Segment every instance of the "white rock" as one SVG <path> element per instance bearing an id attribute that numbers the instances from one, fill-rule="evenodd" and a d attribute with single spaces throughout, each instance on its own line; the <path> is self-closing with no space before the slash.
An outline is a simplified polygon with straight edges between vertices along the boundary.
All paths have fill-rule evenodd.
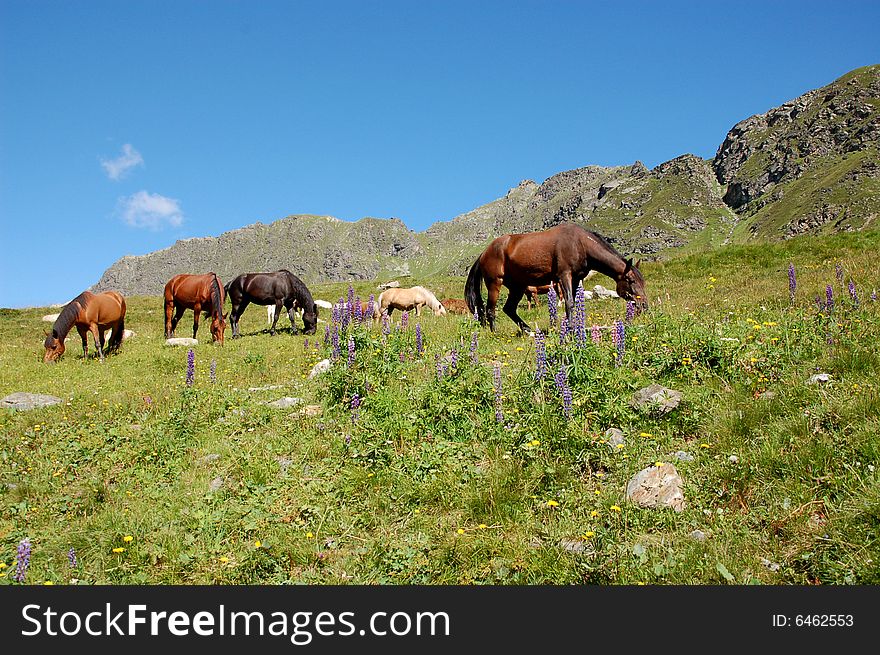
<path id="1" fill-rule="evenodd" d="M 315 303 L 318 307 L 326 309 L 332 309 L 333 305 L 329 302 L 324 300 L 318 299 L 319 300 L 315 300 Z"/>
<path id="2" fill-rule="evenodd" d="M 811 376 L 807 382 L 808 385 L 813 385 L 821 383 L 826 383 L 830 381 L 831 377 L 828 373 L 818 373 Z"/>
<path id="3" fill-rule="evenodd" d="M 313 367 L 308 376 L 309 380 L 329 370 L 331 366 L 331 363 L 329 359 L 324 359 L 319 362 Z"/>
<path id="4" fill-rule="evenodd" d="M 626 492 L 627 499 L 643 508 L 661 508 L 668 507 L 677 512 L 681 512 L 684 506 L 684 498 L 682 488 L 683 482 L 676 469 L 672 464 L 665 463 L 660 466 L 652 466 L 644 469 L 635 474 L 628 482 Z"/>
<path id="5" fill-rule="evenodd" d="M 277 400 L 265 403 L 267 405 L 274 408 L 281 409 L 287 408 L 295 406 L 304 402 L 302 398 L 292 397 L 284 397 Z"/>
<path id="6" fill-rule="evenodd" d="M 64 402 L 61 398 L 49 395 L 24 392 L 16 392 L 6 396 L 0 400 L 0 407 L 16 410 L 29 410 L 48 406 Z"/>
<path id="7" fill-rule="evenodd" d="M 56 314 L 50 314 L 43 316 L 41 320 L 44 322 L 50 322 L 54 323 L 58 318 L 60 314 L 58 313 L 54 313 Z"/>
<path id="8" fill-rule="evenodd" d="M 179 338 L 172 338 L 166 339 L 165 344 L 171 346 L 187 346 L 198 345 L 198 340 L 191 338 L 181 337 Z"/>
<path id="9" fill-rule="evenodd" d="M 614 290 L 610 290 L 606 288 L 601 285 L 596 285 L 593 287 L 593 291 L 597 297 L 602 298 L 619 298 L 619 295 Z"/>

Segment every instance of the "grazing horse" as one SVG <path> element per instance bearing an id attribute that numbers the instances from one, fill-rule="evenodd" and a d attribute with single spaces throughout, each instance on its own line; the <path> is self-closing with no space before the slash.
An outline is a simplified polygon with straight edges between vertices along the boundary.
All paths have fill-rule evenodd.
<path id="1" fill-rule="evenodd" d="M 295 311 L 301 308 L 305 334 L 315 334 L 317 324 L 318 308 L 310 292 L 301 279 L 285 269 L 270 273 L 249 273 L 240 275 L 225 286 L 232 306 L 230 316 L 234 339 L 240 336 L 239 320 L 248 304 L 273 305 L 274 309 L 270 334 L 274 335 L 281 308 L 285 307 L 294 333 L 299 331 L 294 321 Z"/>
<path id="2" fill-rule="evenodd" d="M 491 331 L 495 330 L 496 306 L 501 287 L 508 287 L 509 294 L 503 310 L 523 332 L 529 332 L 529 327 L 517 314 L 517 307 L 528 286 L 541 286 L 557 281 L 561 287 L 567 319 L 571 317 L 573 306 L 573 291 L 592 269 L 615 279 L 617 293 L 625 299 L 634 301 L 639 312 L 648 306 L 644 281 L 638 269 L 639 263 L 623 257 L 600 235 L 569 223 L 564 223 L 544 231 L 520 234 L 507 234 L 493 240 L 470 268 L 465 287 L 465 295 L 470 311 L 476 312 L 483 326 L 488 321 Z M 486 283 L 488 295 L 488 306 L 484 307 L 480 286 L 482 281 Z"/>
<path id="3" fill-rule="evenodd" d="M 44 362 L 55 362 L 65 351 L 64 340 L 74 325 L 81 336 L 84 359 L 88 354 L 87 333 L 91 332 L 100 360 L 104 362 L 104 352 L 105 330 L 113 329 L 107 347 L 107 354 L 117 351 L 123 339 L 126 305 L 124 297 L 116 291 L 109 291 L 97 294 L 86 291 L 82 293 L 64 307 L 53 324 L 52 333 L 47 336 L 44 343 L 45 349 Z"/>
<path id="4" fill-rule="evenodd" d="M 196 338 L 201 313 L 210 314 L 211 318 L 210 329 L 213 341 L 223 344 L 226 325 L 226 317 L 223 313 L 225 298 L 224 287 L 216 273 L 211 272 L 203 275 L 180 274 L 172 277 L 164 287 L 165 339 L 171 338 L 178 323 L 186 309 L 192 309 L 194 314 L 193 339 Z"/>
<path id="5" fill-rule="evenodd" d="M 446 298 L 441 301 L 441 303 L 447 310 L 450 314 L 469 315 L 470 313 L 466 302 L 464 299 Z"/>
<path id="6" fill-rule="evenodd" d="M 557 295 L 557 297 L 561 299 L 561 289 L 558 282 L 555 281 L 550 284 L 538 286 L 527 286 L 525 290 L 525 295 L 527 300 L 527 304 L 529 311 L 532 307 L 532 304 L 539 307 L 539 295 L 547 295 L 552 287 Z"/>
<path id="7" fill-rule="evenodd" d="M 377 301 L 381 311 L 386 311 L 389 317 L 395 308 L 405 312 L 415 308 L 417 317 L 421 315 L 422 306 L 428 306 L 436 316 L 443 316 L 448 312 L 432 292 L 420 286 L 408 288 L 389 288 L 382 292 Z"/>

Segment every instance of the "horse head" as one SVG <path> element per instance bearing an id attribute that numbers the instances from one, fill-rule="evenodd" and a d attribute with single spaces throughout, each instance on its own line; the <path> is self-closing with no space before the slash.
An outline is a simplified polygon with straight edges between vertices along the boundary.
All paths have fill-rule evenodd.
<path id="1" fill-rule="evenodd" d="M 633 263 L 632 259 L 626 259 L 626 265 L 624 270 L 616 279 L 617 284 L 616 289 L 618 295 L 628 301 L 634 301 L 637 312 L 641 312 L 648 308 L 648 299 L 645 287 L 645 282 L 638 268 L 641 262 L 641 259 Z"/>
<path id="2" fill-rule="evenodd" d="M 224 342 L 224 335 L 226 327 L 226 320 L 229 313 L 223 314 L 219 312 L 213 316 L 210 328 L 213 342 L 219 342 L 222 346 Z"/>
<path id="3" fill-rule="evenodd" d="M 44 359 L 44 363 L 55 363 L 63 354 L 65 350 L 64 340 L 58 337 L 57 333 L 53 332 L 52 334 L 47 334 L 44 343 L 45 350 Z"/>
<path id="4" fill-rule="evenodd" d="M 317 327 L 318 307 L 316 303 L 312 302 L 310 307 L 304 308 L 302 317 L 304 325 L 304 334 L 308 335 L 315 334 Z"/>
<path id="5" fill-rule="evenodd" d="M 443 304 L 442 303 L 438 301 L 435 309 L 434 310 L 434 314 L 437 316 L 443 316 L 447 315 L 447 311 Z"/>

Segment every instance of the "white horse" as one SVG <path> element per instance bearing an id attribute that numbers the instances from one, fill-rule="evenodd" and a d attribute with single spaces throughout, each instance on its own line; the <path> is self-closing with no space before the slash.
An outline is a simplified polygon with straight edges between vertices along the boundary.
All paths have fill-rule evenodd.
<path id="1" fill-rule="evenodd" d="M 428 306 L 436 316 L 444 316 L 448 312 L 432 292 L 420 286 L 410 288 L 393 288 L 387 289 L 381 293 L 377 301 L 381 311 L 385 311 L 390 316 L 394 309 L 405 311 L 411 310 L 415 308 L 417 317 L 421 315 L 421 307 Z"/>

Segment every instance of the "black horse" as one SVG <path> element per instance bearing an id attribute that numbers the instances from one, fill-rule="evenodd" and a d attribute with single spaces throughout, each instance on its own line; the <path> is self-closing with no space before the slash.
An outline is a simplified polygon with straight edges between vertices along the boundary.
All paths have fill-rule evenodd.
<path id="1" fill-rule="evenodd" d="M 270 332 L 273 336 L 282 306 L 286 309 L 294 333 L 298 332 L 294 319 L 294 309 L 303 309 L 304 334 L 312 334 L 316 332 L 318 309 L 309 290 L 299 278 L 286 269 L 282 269 L 273 273 L 250 273 L 239 275 L 224 287 L 232 305 L 230 319 L 234 338 L 239 337 L 239 319 L 250 302 L 261 305 L 275 305 L 275 314 Z"/>

